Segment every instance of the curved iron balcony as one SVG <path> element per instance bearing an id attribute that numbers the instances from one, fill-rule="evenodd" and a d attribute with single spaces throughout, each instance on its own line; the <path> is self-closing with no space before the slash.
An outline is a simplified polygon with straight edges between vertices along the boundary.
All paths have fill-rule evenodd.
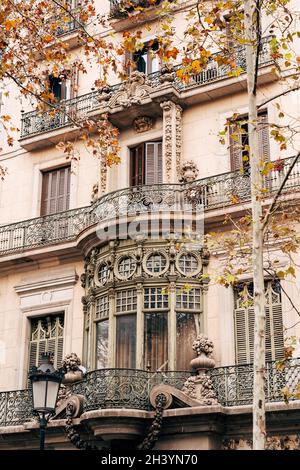
<path id="1" fill-rule="evenodd" d="M 152 387 L 159 384 L 167 384 L 181 390 L 185 381 L 192 373 L 188 371 L 149 372 L 144 370 L 124 369 L 101 369 L 88 372 L 83 380 L 72 385 L 72 393 L 85 396 L 83 411 L 113 408 L 120 408 L 144 410 L 148 411 L 152 410 L 149 398 L 149 394 Z M 251 404 L 253 396 L 253 364 L 247 364 L 215 368 L 209 371 L 218 400 L 221 405 L 226 407 Z M 266 402 L 284 402 L 283 388 L 287 388 L 291 393 L 295 393 L 300 379 L 300 359 L 291 359 L 285 363 L 284 369 L 278 370 L 276 361 L 268 362 L 266 366 Z M 33 419 L 31 395 L 29 390 L 17 390 L 15 391 L 0 392 L 0 427 L 18 425 Z"/>
<path id="2" fill-rule="evenodd" d="M 72 126 L 72 116 L 77 119 L 87 117 L 87 113 L 99 108 L 99 101 L 100 91 L 89 93 L 68 100 L 64 100 L 59 103 L 59 108 L 55 109 L 55 106 L 48 110 L 43 112 L 36 110 L 24 113 L 21 119 L 21 139 L 25 139 L 39 134 L 68 126 Z M 228 65 L 218 65 L 216 58 L 220 53 L 216 53 L 211 56 L 206 69 L 190 77 L 189 83 L 184 83 L 174 74 L 172 85 L 179 93 L 195 88 L 219 81 L 225 78 L 230 78 L 229 74 L 230 70 Z M 273 62 L 269 53 L 268 43 L 270 36 L 263 38 L 259 59 L 259 66 L 262 67 L 269 65 Z M 161 83 L 162 72 L 158 71 L 147 76 L 148 81 L 155 92 L 164 88 L 165 84 Z M 245 47 L 239 47 L 235 49 L 237 68 L 243 71 L 246 64 L 245 51 Z M 110 87 L 110 93 L 115 94 L 123 83 L 119 83 Z M 174 67 L 174 71 L 178 70 L 183 67 L 181 64 Z"/>
<path id="3" fill-rule="evenodd" d="M 206 211 L 223 208 L 236 204 L 245 203 L 250 200 L 250 192 L 249 177 L 237 171 L 197 180 L 191 183 L 181 184 L 165 184 L 134 187 L 118 190 L 100 197 L 93 205 L 14 223 L 0 226 L 0 256 L 13 252 L 19 252 L 30 249 L 45 246 L 76 240 L 83 231 L 99 224 L 105 224 L 110 225 L 114 222 L 125 218 L 140 217 L 164 213 L 176 212 L 180 215 L 189 208 Z M 283 159 L 283 168 L 279 171 L 273 170 L 265 180 L 265 198 L 278 190 L 293 158 Z M 285 185 L 284 193 L 293 192 L 300 189 L 300 160 L 294 167 Z"/>

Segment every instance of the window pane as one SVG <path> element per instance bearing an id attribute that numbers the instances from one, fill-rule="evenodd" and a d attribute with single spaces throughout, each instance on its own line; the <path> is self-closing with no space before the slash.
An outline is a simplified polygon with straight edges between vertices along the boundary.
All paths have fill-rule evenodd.
<path id="1" fill-rule="evenodd" d="M 150 287 L 152 288 L 145 288 L 144 293 L 144 308 L 147 309 L 161 309 L 168 308 L 168 294 L 163 292 L 162 288 Z"/>
<path id="2" fill-rule="evenodd" d="M 137 300 L 136 289 L 126 289 L 128 290 L 117 291 L 116 296 L 116 311 L 117 313 L 121 312 L 125 312 L 136 311 L 137 307 Z"/>
<path id="3" fill-rule="evenodd" d="M 176 293 L 176 308 L 182 309 L 195 310 L 200 310 L 201 308 L 201 289 L 199 288 L 195 288 L 184 290 L 186 289 L 181 288 L 177 288 Z"/>
<path id="4" fill-rule="evenodd" d="M 98 369 L 105 368 L 107 367 L 108 351 L 108 320 L 104 320 L 106 321 L 98 322 L 97 325 L 97 367 Z"/>
<path id="5" fill-rule="evenodd" d="M 167 370 L 167 366 L 166 362 L 168 357 L 168 336 L 167 313 L 145 313 L 144 338 L 144 364 L 145 368 L 149 368 L 151 370 L 156 370 L 164 364 L 166 365 L 162 368 Z"/>
<path id="6" fill-rule="evenodd" d="M 183 313 L 177 313 L 176 344 L 176 370 L 190 370 L 190 361 L 195 357 L 195 353 L 192 349 L 193 342 L 196 338 L 199 331 L 199 328 L 197 324 L 199 320 L 199 316 L 197 314 Z"/>
<path id="7" fill-rule="evenodd" d="M 96 299 L 95 314 L 96 319 L 101 319 L 109 316 L 109 297 L 106 295 Z"/>
<path id="8" fill-rule="evenodd" d="M 124 315 L 116 317 L 116 368 L 136 368 L 136 315 Z"/>

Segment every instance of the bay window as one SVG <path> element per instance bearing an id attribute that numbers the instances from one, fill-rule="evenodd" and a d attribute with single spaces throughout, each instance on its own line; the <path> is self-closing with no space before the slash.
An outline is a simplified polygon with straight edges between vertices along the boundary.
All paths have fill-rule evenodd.
<path id="1" fill-rule="evenodd" d="M 154 371 L 161 370 L 190 370 L 190 361 L 196 355 L 191 346 L 202 328 L 202 291 L 198 278 L 201 262 L 199 254 L 195 252 L 188 253 L 181 249 L 172 261 L 165 243 L 152 244 L 150 248 L 138 253 L 136 245 L 122 242 L 117 246 L 114 256 L 114 264 L 108 275 L 105 275 L 105 282 L 99 282 L 103 277 L 103 267 L 109 264 L 108 254 L 111 247 L 99 253 L 96 257 L 94 278 L 90 280 L 86 287 L 89 292 L 93 291 L 94 300 L 90 301 L 90 293 L 85 311 L 85 362 L 90 369 L 101 368 L 141 369 Z"/>

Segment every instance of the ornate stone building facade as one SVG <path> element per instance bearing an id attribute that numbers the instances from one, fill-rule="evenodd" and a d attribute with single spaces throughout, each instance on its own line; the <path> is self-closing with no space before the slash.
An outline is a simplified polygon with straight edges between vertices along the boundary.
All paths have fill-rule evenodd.
<path id="1" fill-rule="evenodd" d="M 43 114 L 27 109 L 23 114 L 14 100 L 15 118 L 21 131 L 19 140 L 13 149 L 3 147 L 0 160 L 8 169 L 8 174 L 0 185 L 0 449 L 38 448 L 37 423 L 33 416 L 28 385 L 28 369 L 39 364 L 40 352 L 53 352 L 55 366 L 59 367 L 64 357 L 65 382 L 61 389 L 56 415 L 49 421 L 46 445 L 53 449 L 96 447 L 114 449 L 129 446 L 160 449 L 222 449 L 231 450 L 251 448 L 251 407 L 253 368 L 253 308 L 242 301 L 240 286 L 235 289 L 208 283 L 208 273 L 216 272 L 225 260 L 222 250 L 209 253 L 202 236 L 209 231 L 226 230 L 224 215 L 238 216 L 249 209 L 249 177 L 237 170 L 243 159 L 226 136 L 226 145 L 221 145 L 217 135 L 227 118 L 247 114 L 245 73 L 233 77 L 212 58 L 206 69 L 184 84 L 178 80 L 174 68 L 150 63 L 152 70 L 134 70 L 126 81 L 118 84 L 117 79 L 97 92 L 91 90 L 99 69 L 92 68 L 88 77 L 78 76 L 78 96 L 65 101 L 68 109 L 80 109 L 91 119 L 107 112 L 110 123 L 119 129 L 121 163 L 109 169 L 105 163 L 105 152 L 98 161 L 91 156 L 80 142 L 75 143 L 82 158 L 69 164 L 55 144 L 63 139 L 76 139 L 78 133 L 66 117 Z M 293 306 L 299 307 L 299 274 L 295 279 L 279 281 L 266 277 L 267 351 L 267 381 L 268 449 L 299 449 L 299 404 L 297 400 L 284 404 L 282 389 L 294 391 L 300 379 L 299 347 L 284 369 L 278 370 L 276 361 L 282 358 L 285 336 L 300 337 L 297 313 Z M 258 92 L 264 98 L 279 89 L 273 70 L 266 37 L 261 47 Z M 119 16 L 117 1 L 101 0 L 98 7 L 107 12 L 112 4 L 110 27 L 119 38 L 126 29 L 136 27 L 126 16 Z M 281 171 L 272 171 L 268 183 L 268 196 L 278 190 L 295 149 L 287 148 Z M 285 198 L 289 204 L 297 204 L 300 177 L 298 162 L 289 178 Z M 263 130 L 264 151 L 272 161 L 276 159 L 278 147 Z M 155 18 L 150 15 L 148 25 L 142 24 L 144 43 L 150 42 L 155 34 Z M 292 98 L 285 96 L 281 101 L 299 115 L 299 102 L 296 91 Z M 267 103 L 261 118 L 280 123 L 273 106 Z M 10 106 L 16 92 L 10 84 L 10 97 L 2 97 L 1 106 L 4 114 Z M 248 295 L 252 296 L 252 274 L 240 276 Z M 278 258 L 278 266 L 286 267 L 289 260 L 277 253 L 275 244 L 270 253 Z M 240 67 L 245 63 L 245 52 L 240 50 L 238 56 Z M 179 9 L 176 15 L 178 24 L 183 21 L 184 10 Z M 74 40 L 70 47 L 81 54 Z"/>

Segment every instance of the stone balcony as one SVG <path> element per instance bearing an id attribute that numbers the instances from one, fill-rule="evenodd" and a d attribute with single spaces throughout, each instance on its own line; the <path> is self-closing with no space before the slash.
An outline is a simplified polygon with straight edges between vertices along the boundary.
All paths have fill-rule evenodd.
<path id="1" fill-rule="evenodd" d="M 222 174 L 197 180 L 191 183 L 177 184 L 165 184 L 125 188 L 104 195 L 91 205 L 45 216 L 0 226 L 0 261 L 1 267 L 5 267 L 6 262 L 14 262 L 15 256 L 31 260 L 46 249 L 49 257 L 51 249 L 73 251 L 79 254 L 93 244 L 106 243 L 108 239 L 127 238 L 128 226 L 131 222 L 140 223 L 146 222 L 146 229 L 149 230 L 147 220 L 156 221 L 157 230 L 162 230 L 157 221 L 171 221 L 171 231 L 176 232 L 176 221 L 184 221 L 190 226 L 200 220 L 204 220 L 206 225 L 212 220 L 219 220 L 224 219 L 224 211 L 240 213 L 249 207 L 250 193 L 249 177 L 238 171 Z M 272 170 L 265 182 L 265 196 L 266 200 L 278 190 L 293 158 L 284 159 L 281 171 Z M 282 196 L 293 200 L 297 199 L 296 195 L 300 188 L 300 160 L 294 167 L 285 185 Z M 101 241 L 99 233 L 104 234 L 106 238 Z M 147 231 L 146 236 L 150 236 Z"/>
<path id="2" fill-rule="evenodd" d="M 216 59 L 217 53 L 211 57 L 206 69 L 195 75 L 191 76 L 188 83 L 184 83 L 177 77 L 176 71 L 183 67 L 179 65 L 170 70 L 164 68 L 160 71 L 147 75 L 134 71 L 127 81 L 112 86 L 108 86 L 98 91 L 79 96 L 73 99 L 61 101 L 58 108 L 53 107 L 48 111 L 34 111 L 23 113 L 21 121 L 21 128 L 20 145 L 27 150 L 32 150 L 53 145 L 64 139 L 71 139 L 78 135 L 79 130 L 74 123 L 88 118 L 95 119 L 104 113 L 108 113 L 110 121 L 120 129 L 132 126 L 133 119 L 141 114 L 141 108 L 144 115 L 155 118 L 164 116 L 161 103 L 170 100 L 176 102 L 182 108 L 244 90 L 246 90 L 246 77 L 243 71 L 239 77 L 231 76 L 228 65 L 218 66 Z M 277 79 L 271 70 L 273 62 L 270 58 L 268 46 L 268 38 L 265 38 L 262 45 L 259 62 L 260 67 L 258 81 L 261 84 Z M 245 70 L 245 47 L 240 47 L 235 50 L 237 68 L 241 71 Z"/>

